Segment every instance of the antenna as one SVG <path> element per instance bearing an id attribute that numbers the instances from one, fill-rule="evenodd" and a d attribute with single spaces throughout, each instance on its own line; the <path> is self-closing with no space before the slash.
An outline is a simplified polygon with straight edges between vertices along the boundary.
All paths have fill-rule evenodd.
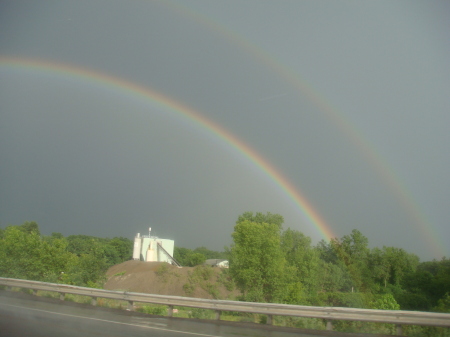
<path id="1" fill-rule="evenodd" d="M 151 231 L 151 227 L 149 227 L 149 239 L 151 236 L 150 235 Z"/>

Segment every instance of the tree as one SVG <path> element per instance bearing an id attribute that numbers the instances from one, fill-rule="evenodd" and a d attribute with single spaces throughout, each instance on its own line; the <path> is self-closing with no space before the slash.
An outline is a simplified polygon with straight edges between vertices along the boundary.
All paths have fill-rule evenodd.
<path id="1" fill-rule="evenodd" d="M 20 226 L 18 226 L 19 229 L 25 233 L 29 234 L 34 233 L 35 233 L 40 236 L 40 232 L 39 227 L 37 223 L 33 221 L 29 222 L 26 222 Z"/>
<path id="2" fill-rule="evenodd" d="M 320 285 L 320 280 L 319 278 L 321 261 L 319 256 L 319 252 L 311 247 L 311 238 L 298 231 L 289 228 L 281 234 L 281 246 L 288 265 L 294 267 L 296 271 L 296 279 L 303 285 L 303 289 L 310 293 L 319 291 Z"/>
<path id="3" fill-rule="evenodd" d="M 381 294 L 383 295 L 378 295 L 378 297 L 372 304 L 372 308 L 374 309 L 389 310 L 400 310 L 400 306 L 397 302 L 392 294 Z"/>
<path id="4" fill-rule="evenodd" d="M 83 235 L 72 235 L 65 239 L 61 233 L 53 233 L 49 236 L 41 237 L 38 225 L 34 222 L 27 222 L 19 226 L 9 226 L 0 232 L 0 276 L 71 284 L 78 285 L 99 286 L 104 279 L 107 268 L 112 265 L 128 260 L 132 253 L 132 240 L 121 238 L 106 239 Z"/>
<path id="5" fill-rule="evenodd" d="M 436 260 L 420 263 L 415 270 L 410 269 L 405 270 L 404 275 L 401 280 L 401 285 L 405 291 L 398 294 L 396 298 L 403 309 L 412 310 L 429 310 L 433 307 L 438 306 L 439 299 L 444 299 L 446 293 L 450 293 L 450 260 L 444 258 L 440 261 L 436 261 Z"/>
<path id="6" fill-rule="evenodd" d="M 353 287 L 356 287 L 357 291 L 369 291 L 372 287 L 372 281 L 371 272 L 368 268 L 368 255 L 369 257 L 368 239 L 357 230 L 353 229 L 350 235 L 344 235 L 341 239 L 335 238 L 330 240 L 330 245 L 338 259 L 344 263 L 353 281 Z"/>
<path id="7" fill-rule="evenodd" d="M 438 305 L 432 310 L 439 312 L 450 313 L 450 293 L 446 293 L 443 298 L 438 301 Z"/>
<path id="8" fill-rule="evenodd" d="M 133 243 L 130 239 L 122 237 L 114 237 L 114 238 L 108 241 L 107 245 L 113 249 L 116 253 L 115 255 L 116 259 L 115 261 L 111 261 L 112 265 L 120 263 L 131 259 L 132 258 L 133 248 Z"/>
<path id="9" fill-rule="evenodd" d="M 387 288 L 390 285 L 400 286 L 406 274 L 411 273 L 415 271 L 419 260 L 416 255 L 407 253 L 406 251 L 400 248 L 390 247 L 386 247 L 384 246 L 382 250 L 378 248 L 373 248 L 369 256 L 369 269 L 371 270 L 373 279 L 380 284 L 383 288 Z"/>
<path id="10" fill-rule="evenodd" d="M 68 242 L 68 250 L 76 255 L 80 257 L 83 254 L 88 254 L 100 246 L 100 239 L 92 236 L 82 235 L 71 235 L 66 238 Z"/>
<path id="11" fill-rule="evenodd" d="M 280 244 L 280 226 L 276 223 L 258 223 L 245 219 L 238 222 L 235 226 L 232 236 L 234 242 L 231 247 L 230 266 L 230 273 L 237 286 L 241 291 L 245 300 L 260 302 L 273 302 L 280 301 L 287 297 L 287 281 L 286 277 L 293 274 L 285 270 L 286 262 Z"/>
<path id="12" fill-rule="evenodd" d="M 67 269 L 67 261 L 71 261 L 72 255 L 66 250 L 67 242 L 63 239 L 55 239 L 50 243 L 41 239 L 39 234 L 39 230 L 24 231 L 21 226 L 9 226 L 6 229 L 0 243 L 0 275 L 6 277 L 26 279 L 42 281 L 57 281 L 60 276 Z"/>
<path id="13" fill-rule="evenodd" d="M 339 262 L 335 264 L 321 260 L 320 260 L 318 269 L 317 278 L 317 283 L 316 287 L 318 292 L 336 292 L 341 291 L 350 292 L 353 284 L 352 280 L 347 268 L 343 262 Z"/>
<path id="14" fill-rule="evenodd" d="M 381 283 L 384 288 L 386 288 L 391 274 L 391 266 L 383 251 L 376 247 L 371 252 L 369 261 L 370 267 L 373 273 L 373 276 L 377 281 Z"/>
<path id="15" fill-rule="evenodd" d="M 196 248 L 192 251 L 195 253 L 199 253 L 205 256 L 206 259 L 226 259 L 226 253 L 224 252 L 220 252 L 211 250 L 203 246 L 201 247 Z"/>
<path id="16" fill-rule="evenodd" d="M 206 258 L 203 254 L 194 252 L 193 253 L 189 255 L 188 261 L 188 265 L 191 266 L 196 266 L 204 264 L 206 260 Z"/>
<path id="17" fill-rule="evenodd" d="M 258 212 L 254 215 L 253 216 L 253 212 L 246 212 L 244 213 L 238 217 L 237 223 L 247 220 L 251 222 L 260 223 L 258 224 L 266 223 L 271 224 L 275 224 L 279 227 L 280 231 L 284 222 L 284 218 L 281 215 L 277 214 L 273 214 L 269 212 L 265 214 Z"/>
<path id="18" fill-rule="evenodd" d="M 181 247 L 176 247 L 175 245 L 174 252 L 174 258 L 183 266 L 192 267 L 203 264 L 205 262 L 206 258 L 204 254 L 194 251 L 190 249 Z"/>

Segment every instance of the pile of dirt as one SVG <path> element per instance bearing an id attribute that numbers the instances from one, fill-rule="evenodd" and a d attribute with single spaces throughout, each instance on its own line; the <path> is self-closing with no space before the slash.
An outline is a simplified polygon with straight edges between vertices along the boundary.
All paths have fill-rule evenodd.
<path id="1" fill-rule="evenodd" d="M 131 260 L 111 267 L 107 272 L 107 281 L 104 286 L 105 289 L 166 295 L 181 296 L 210 299 L 235 299 L 238 293 L 234 288 L 232 283 L 226 276 L 221 268 L 207 266 L 187 267 L 180 268 L 164 262 L 146 262 Z"/>

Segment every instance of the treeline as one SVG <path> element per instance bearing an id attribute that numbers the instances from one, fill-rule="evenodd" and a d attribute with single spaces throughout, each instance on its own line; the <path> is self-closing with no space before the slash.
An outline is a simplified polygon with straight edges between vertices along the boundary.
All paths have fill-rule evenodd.
<path id="1" fill-rule="evenodd" d="M 72 235 L 65 237 L 60 233 L 53 233 L 49 236 L 42 236 L 37 222 L 27 222 L 18 226 L 9 226 L 4 229 L 0 229 L 0 277 L 6 277 L 35 280 L 40 281 L 53 282 L 92 287 L 101 287 L 106 279 L 105 273 L 109 267 L 131 259 L 132 257 L 133 243 L 130 239 L 122 237 L 115 237 L 111 239 L 82 235 Z M 225 253 L 210 250 L 205 247 L 199 247 L 193 250 L 181 247 L 174 247 L 174 258 L 183 266 L 191 267 L 203 264 L 208 259 L 226 259 Z"/>
<path id="2" fill-rule="evenodd" d="M 34 222 L 27 222 L 19 226 L 9 226 L 4 229 L 0 229 L 0 276 L 4 277 L 26 279 L 92 287 L 100 287 L 105 280 L 105 272 L 111 266 L 130 259 L 132 255 L 133 244 L 131 240 L 121 237 L 115 237 L 111 239 L 101 238 L 83 235 L 72 235 L 65 237 L 60 233 L 53 233 L 49 236 L 41 236 L 38 225 Z"/>
<path id="3" fill-rule="evenodd" d="M 194 266 L 203 264 L 206 259 L 228 259 L 230 267 L 223 275 L 242 292 L 240 300 L 323 306 L 336 306 L 381 309 L 394 309 L 450 312 L 450 260 L 445 258 L 439 261 L 420 262 L 417 256 L 397 247 L 368 248 L 369 240 L 356 229 L 349 234 L 313 245 L 310 238 L 298 231 L 289 228 L 283 231 L 283 217 L 277 214 L 247 213 L 240 215 L 232 232 L 233 244 L 223 253 L 200 247 L 193 250 L 175 246 L 174 257 L 182 266 Z M 43 237 L 36 222 L 27 222 L 19 226 L 9 226 L 0 230 L 0 276 L 94 287 L 101 287 L 106 278 L 105 273 L 110 266 L 132 259 L 133 241 L 124 237 L 102 238 L 83 235 L 72 235 L 65 237 L 58 232 Z"/>
<path id="4" fill-rule="evenodd" d="M 261 302 L 273 302 L 293 304 L 381 309 L 396 309 L 450 312 L 450 260 L 445 258 L 440 261 L 420 262 L 417 256 L 397 247 L 387 247 L 370 249 L 368 239 L 357 230 L 353 230 L 349 235 L 332 239 L 328 242 L 322 241 L 312 246 L 311 239 L 300 232 L 292 229 L 282 230 L 284 220 L 281 215 L 268 213 L 267 214 L 246 212 L 239 217 L 234 228 L 232 245 L 229 250 L 230 275 L 242 293 L 242 300 Z"/>

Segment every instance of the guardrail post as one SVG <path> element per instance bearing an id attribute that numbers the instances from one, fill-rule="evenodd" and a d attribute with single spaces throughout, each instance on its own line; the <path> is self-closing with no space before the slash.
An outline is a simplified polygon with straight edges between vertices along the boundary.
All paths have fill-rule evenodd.
<path id="1" fill-rule="evenodd" d="M 271 325 L 273 324 L 273 315 L 267 315 L 267 319 L 266 324 Z"/>
<path id="2" fill-rule="evenodd" d="M 60 300 L 63 301 L 65 300 L 65 293 L 61 292 L 59 293 L 60 295 Z"/>
<path id="3" fill-rule="evenodd" d="M 215 313 L 215 318 L 216 320 L 220 320 L 221 315 L 221 311 L 220 310 L 216 310 Z"/>
<path id="4" fill-rule="evenodd" d="M 169 305 L 168 308 L 168 317 L 173 317 L 173 305 Z"/>
<path id="5" fill-rule="evenodd" d="M 91 304 L 92 306 L 96 306 L 97 304 L 97 297 L 95 297 L 93 296 L 91 300 Z"/>
<path id="6" fill-rule="evenodd" d="M 333 330 L 333 325 L 332 320 L 327 320 L 326 326 L 326 330 L 331 331 Z"/>
<path id="7" fill-rule="evenodd" d="M 130 311 L 134 311 L 134 302 L 132 301 L 128 301 L 128 310 Z"/>
<path id="8" fill-rule="evenodd" d="M 402 336 L 401 335 L 403 334 L 402 329 L 402 325 L 398 324 L 396 324 L 396 335 Z"/>
<path id="9" fill-rule="evenodd" d="M 32 289 L 32 294 L 36 296 L 37 296 L 37 294 L 38 290 L 36 289 Z"/>

